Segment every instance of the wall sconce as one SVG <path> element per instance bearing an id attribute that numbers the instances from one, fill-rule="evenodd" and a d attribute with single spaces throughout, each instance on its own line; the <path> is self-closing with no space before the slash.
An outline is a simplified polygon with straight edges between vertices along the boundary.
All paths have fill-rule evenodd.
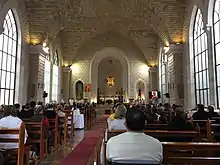
<path id="1" fill-rule="evenodd" d="M 166 53 L 169 51 L 170 47 L 164 47 L 163 49 L 165 54 Z"/>
<path id="2" fill-rule="evenodd" d="M 45 42 L 44 42 L 42 46 L 43 51 L 48 54 L 49 54 L 49 50 L 50 52 L 49 48 Z"/>

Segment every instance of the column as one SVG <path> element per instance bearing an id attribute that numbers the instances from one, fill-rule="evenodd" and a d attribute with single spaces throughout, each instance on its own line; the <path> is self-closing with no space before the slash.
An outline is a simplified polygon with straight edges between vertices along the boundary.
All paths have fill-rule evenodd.
<path id="1" fill-rule="evenodd" d="M 167 67 L 168 75 L 167 79 L 168 83 L 168 92 L 170 96 L 170 103 L 173 104 L 182 104 L 183 106 L 184 100 L 184 91 L 183 72 L 183 45 L 181 44 L 174 44 L 170 45 L 170 48 L 167 53 L 168 57 L 168 69 Z"/>
<path id="2" fill-rule="evenodd" d="M 215 62 L 214 64 L 215 59 L 213 49 L 212 31 L 212 27 L 210 26 L 206 26 L 205 30 L 207 35 L 207 42 L 208 46 L 207 44 L 208 50 L 208 65 L 209 81 L 209 90 L 210 100 L 209 105 L 212 105 L 217 106 L 217 100 L 216 95 L 217 97 L 216 90 L 216 85 L 215 68 Z"/>
<path id="3" fill-rule="evenodd" d="M 149 72 L 149 89 L 150 91 L 157 90 L 158 90 L 158 67 L 150 67 Z"/>
<path id="4" fill-rule="evenodd" d="M 63 91 L 63 98 L 65 102 L 68 102 L 68 100 L 70 97 L 71 91 L 70 93 L 70 88 L 71 82 L 70 84 L 71 78 L 71 68 L 69 67 L 64 67 L 62 68 L 63 74 L 63 89 L 62 87 Z"/>
<path id="5" fill-rule="evenodd" d="M 28 101 L 37 101 L 43 102 L 44 83 L 44 70 L 45 60 L 45 56 L 41 50 L 42 47 L 38 45 L 39 46 L 30 46 L 29 49 L 29 57 L 30 55 L 29 62 L 29 83 L 28 87 L 29 91 L 28 96 Z"/>

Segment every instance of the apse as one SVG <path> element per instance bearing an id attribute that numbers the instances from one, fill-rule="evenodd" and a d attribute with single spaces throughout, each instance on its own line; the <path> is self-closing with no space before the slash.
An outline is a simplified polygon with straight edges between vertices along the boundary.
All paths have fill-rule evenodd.
<path id="1" fill-rule="evenodd" d="M 123 69 L 121 64 L 119 60 L 118 60 L 113 57 L 106 57 L 100 61 L 98 68 L 98 87 L 100 95 L 104 96 L 105 97 L 112 97 L 116 96 L 123 87 Z"/>

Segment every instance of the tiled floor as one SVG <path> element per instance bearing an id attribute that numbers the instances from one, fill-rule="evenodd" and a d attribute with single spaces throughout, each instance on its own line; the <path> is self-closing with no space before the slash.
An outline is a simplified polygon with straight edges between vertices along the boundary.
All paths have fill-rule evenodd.
<path id="1" fill-rule="evenodd" d="M 66 144 L 61 147 L 56 151 L 48 156 L 45 160 L 40 163 L 40 165 L 60 165 L 60 161 L 69 154 L 70 154 L 73 149 L 83 140 L 84 136 L 84 131 L 82 130 L 78 131 L 75 131 L 75 135 L 74 138 L 69 140 Z"/>

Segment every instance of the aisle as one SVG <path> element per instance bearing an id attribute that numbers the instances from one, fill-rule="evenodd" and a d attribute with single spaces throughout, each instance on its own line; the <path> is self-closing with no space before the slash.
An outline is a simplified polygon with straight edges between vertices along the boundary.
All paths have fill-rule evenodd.
<path id="1" fill-rule="evenodd" d="M 87 131 L 81 130 L 77 130 L 76 129 L 74 138 L 70 139 L 65 145 L 61 146 L 58 150 L 51 154 L 44 160 L 39 164 L 41 165 L 60 165 L 62 160 L 64 160 L 71 155 L 76 148 L 76 146 L 77 148 L 82 141 L 87 142 L 83 140 L 90 138 L 96 138 L 100 136 L 100 134 L 104 127 L 104 125 L 108 116 L 104 115 L 103 115 L 96 120 L 98 121 L 94 124 L 93 125 L 90 130 L 85 130 Z M 71 160 L 71 165 L 72 163 L 72 157 Z M 62 165 L 64 165 L 63 163 Z"/>
<path id="2" fill-rule="evenodd" d="M 87 160 L 91 154 L 97 142 L 97 140 L 101 137 L 99 136 L 103 136 L 103 132 L 105 127 L 106 120 L 108 116 L 109 115 L 104 115 L 97 119 L 97 122 L 92 126 L 91 130 L 85 132 L 84 138 L 70 154 L 62 160 L 61 161 L 61 165 L 72 165 L 74 161 L 74 164 L 86 164 Z"/>

